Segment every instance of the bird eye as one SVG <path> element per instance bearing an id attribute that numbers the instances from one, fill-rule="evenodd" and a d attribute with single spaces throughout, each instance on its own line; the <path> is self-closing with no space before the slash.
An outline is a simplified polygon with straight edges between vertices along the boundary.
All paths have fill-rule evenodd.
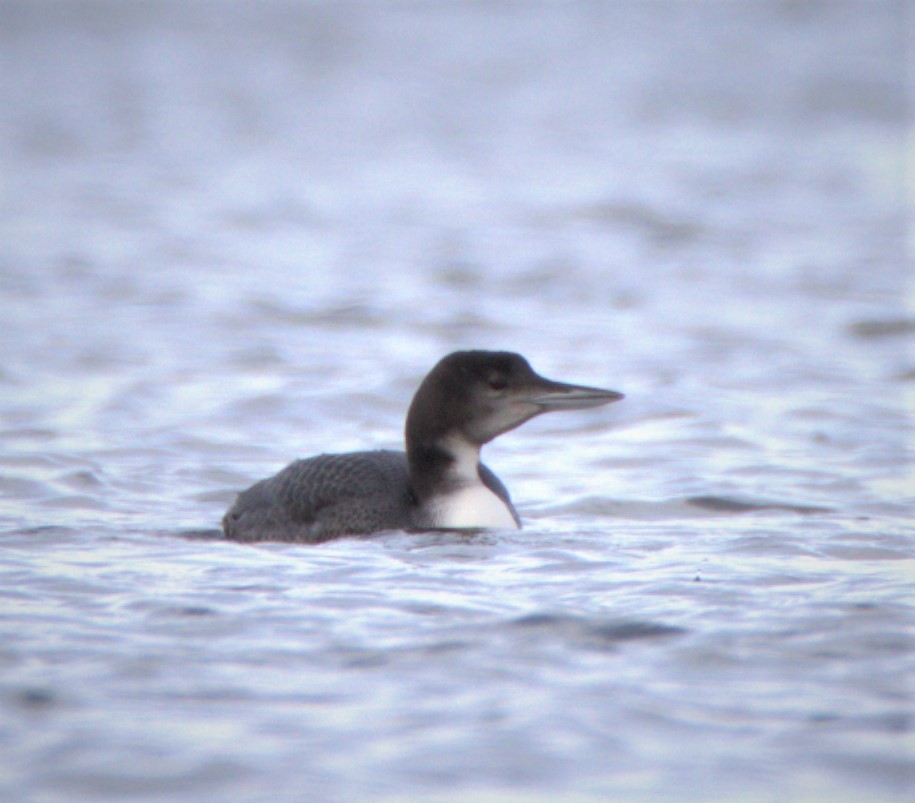
<path id="1" fill-rule="evenodd" d="M 495 391 L 501 391 L 505 389 L 508 383 L 504 375 L 493 375 L 488 380 L 489 387 Z"/>

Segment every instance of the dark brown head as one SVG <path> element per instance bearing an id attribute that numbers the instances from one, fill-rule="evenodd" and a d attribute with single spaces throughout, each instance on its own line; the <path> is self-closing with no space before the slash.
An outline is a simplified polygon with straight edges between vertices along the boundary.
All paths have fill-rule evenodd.
<path id="1" fill-rule="evenodd" d="M 415 446 L 430 447 L 450 438 L 458 438 L 478 447 L 540 414 L 551 411 L 582 409 L 603 405 L 623 398 L 622 394 L 614 391 L 557 382 L 539 376 L 521 355 L 509 352 L 461 351 L 445 356 L 427 375 L 414 395 L 407 417 L 406 432 L 408 452 Z"/>

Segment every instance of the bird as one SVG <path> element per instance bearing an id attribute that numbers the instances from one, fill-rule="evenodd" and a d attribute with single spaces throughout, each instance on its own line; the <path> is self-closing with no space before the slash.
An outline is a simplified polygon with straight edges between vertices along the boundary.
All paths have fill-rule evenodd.
<path id="1" fill-rule="evenodd" d="M 225 538 L 245 542 L 268 541 L 318 543 L 344 536 L 390 531 L 521 529 L 521 520 L 504 483 L 479 459 L 482 446 L 542 413 L 599 407 L 625 398 L 617 391 L 553 381 L 537 374 L 523 356 L 514 352 L 473 350 L 454 352 L 442 358 L 425 377 L 414 394 L 405 422 L 405 451 L 381 450 L 322 455 L 296 460 L 271 477 L 258 482 L 242 492 L 222 520 Z"/>

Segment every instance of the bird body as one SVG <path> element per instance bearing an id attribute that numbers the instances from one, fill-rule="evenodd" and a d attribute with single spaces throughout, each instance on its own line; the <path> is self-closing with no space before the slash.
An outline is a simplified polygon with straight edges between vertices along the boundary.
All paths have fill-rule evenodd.
<path id="1" fill-rule="evenodd" d="M 441 360 L 426 377 L 413 398 L 406 422 L 406 452 L 387 450 L 321 455 L 291 463 L 279 473 L 244 490 L 222 521 L 226 538 L 244 541 L 277 540 L 315 543 L 344 535 L 355 535 L 387 530 L 479 529 L 520 529 L 521 521 L 504 484 L 480 460 L 480 448 L 495 437 L 546 411 L 600 406 L 622 398 L 616 391 L 553 382 L 537 375 L 522 356 L 506 352 L 469 351 L 451 354 Z"/>

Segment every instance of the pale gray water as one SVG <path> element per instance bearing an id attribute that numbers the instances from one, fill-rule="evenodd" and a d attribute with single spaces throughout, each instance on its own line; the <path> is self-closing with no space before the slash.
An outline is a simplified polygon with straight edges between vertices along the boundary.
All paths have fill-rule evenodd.
<path id="1" fill-rule="evenodd" d="M 718 2 L 561 4 L 0 3 L 0 439 L 0 798 L 7 800 L 358 800 L 362 799 L 905 800 L 915 790 L 912 408 L 915 318 L 905 239 L 904 2 Z M 391 534 L 314 546 L 230 544 L 188 534 L 213 529 L 236 491 L 300 455 L 396 445 L 414 386 L 442 353 L 469 346 L 521 350 L 544 375 L 624 390 L 627 400 L 607 409 L 542 418 L 499 440 L 485 455 L 512 490 L 526 529 L 471 537 Z"/>

